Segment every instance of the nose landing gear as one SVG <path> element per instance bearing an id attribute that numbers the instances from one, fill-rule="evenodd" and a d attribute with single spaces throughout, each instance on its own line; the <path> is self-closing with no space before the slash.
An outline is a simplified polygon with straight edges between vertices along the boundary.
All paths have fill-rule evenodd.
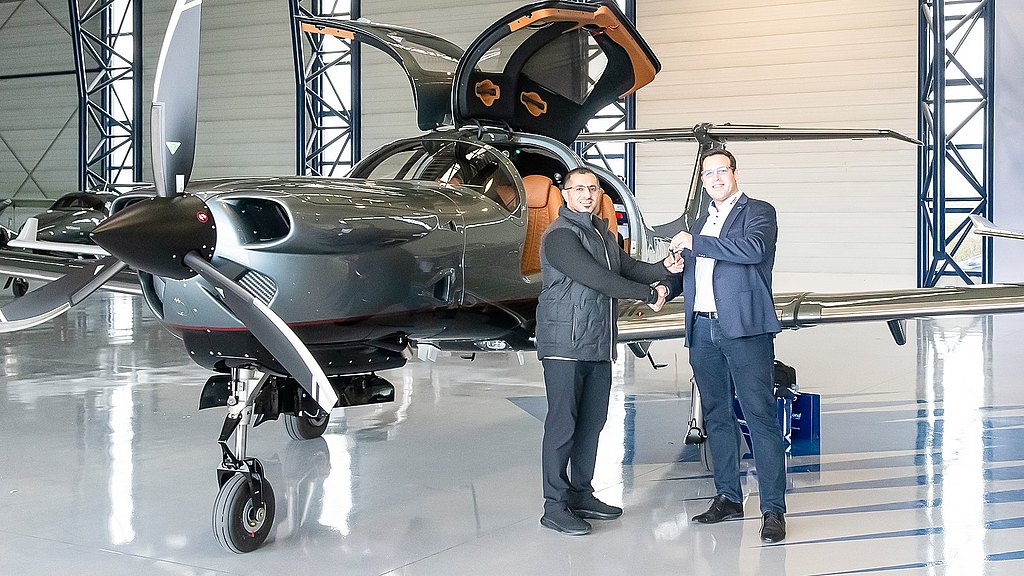
<path id="1" fill-rule="evenodd" d="M 263 464 L 257 458 L 246 456 L 249 427 L 283 416 L 286 432 L 294 440 L 310 440 L 321 437 L 328 427 L 330 415 L 309 398 L 294 379 L 266 374 L 252 368 L 232 368 L 230 375 L 216 375 L 209 379 L 200 398 L 200 409 L 223 406 L 228 410 L 218 441 L 222 454 L 222 462 L 217 471 L 220 488 L 213 507 L 212 528 L 217 541 L 226 549 L 235 553 L 248 553 L 260 547 L 269 537 L 274 524 L 276 508 L 274 491 L 264 472 Z M 330 382 L 339 398 L 336 406 L 353 406 L 392 401 L 395 396 L 394 386 L 385 379 L 373 374 L 333 376 Z M 233 434 L 234 446 L 228 446 Z"/>
<path id="2" fill-rule="evenodd" d="M 271 378 L 252 369 L 234 368 L 231 372 L 231 391 L 227 401 L 228 411 L 219 440 L 224 459 L 218 470 L 218 479 L 221 487 L 214 504 L 212 526 L 217 541 L 226 549 L 236 553 L 251 552 L 263 544 L 269 535 L 273 525 L 276 507 L 272 486 L 265 476 L 262 464 L 255 457 L 246 457 L 247 431 L 252 418 L 253 404 L 250 399 L 258 396 L 260 388 Z M 235 433 L 235 451 L 228 447 L 227 440 Z"/>

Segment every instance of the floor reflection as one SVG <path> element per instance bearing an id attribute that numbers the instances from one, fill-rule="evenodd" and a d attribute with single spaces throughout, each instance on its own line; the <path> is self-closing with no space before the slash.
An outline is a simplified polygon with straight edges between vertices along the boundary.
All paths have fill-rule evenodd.
<path id="1" fill-rule="evenodd" d="M 253 429 L 248 447 L 264 464 L 277 496 L 277 521 L 270 542 L 252 555 L 227 554 L 216 544 L 209 526 L 220 454 L 215 441 L 225 414 L 219 409 L 197 411 L 198 394 L 209 373 L 190 362 L 179 341 L 159 325 L 137 298 L 93 297 L 58 323 L 0 337 L 0 504 L 0 573 L 21 575 L 143 573 L 206 576 L 295 573 L 296 567 L 325 566 L 345 574 L 403 576 L 492 572 L 522 574 L 860 574 L 1015 574 L 1024 569 L 1024 392 L 1019 383 L 1023 362 L 1024 316 L 912 322 L 908 346 L 894 347 L 883 324 L 822 327 L 779 336 L 780 358 L 798 369 L 801 389 L 822 395 L 821 454 L 789 459 L 789 538 L 780 546 L 760 546 L 756 484 L 751 476 L 745 483 L 748 518 L 713 526 L 697 526 L 688 519 L 705 507 L 715 488 L 697 452 L 683 444 L 689 407 L 689 370 L 684 349 L 677 343 L 654 344 L 661 371 L 623 350 L 614 368 L 608 423 L 601 437 L 595 482 L 602 498 L 627 509 L 621 519 L 596 523 L 593 535 L 571 539 L 541 528 L 540 446 L 545 408 L 541 365 L 535 359 L 480 355 L 473 361 L 441 355 L 435 363 L 415 362 L 385 375 L 396 385 L 396 402 L 335 410 L 324 438 L 293 442 L 277 421 Z"/>

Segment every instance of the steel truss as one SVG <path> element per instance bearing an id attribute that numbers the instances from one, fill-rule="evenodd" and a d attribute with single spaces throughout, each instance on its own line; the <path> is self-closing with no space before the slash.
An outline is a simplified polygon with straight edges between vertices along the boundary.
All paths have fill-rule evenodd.
<path id="1" fill-rule="evenodd" d="M 994 0 L 921 0 L 919 6 L 919 100 L 918 137 L 924 144 L 918 153 L 918 287 L 932 287 L 944 278 L 957 278 L 967 284 L 992 281 L 992 240 L 971 234 L 970 214 L 978 214 L 992 218 L 994 45 Z"/>
<path id="2" fill-rule="evenodd" d="M 94 0 L 83 7 L 78 0 L 68 0 L 78 95 L 79 150 L 78 187 L 83 190 L 111 188 L 118 184 L 126 184 L 141 180 L 142 158 L 140 120 L 142 116 L 142 2 L 131 0 Z"/>
<path id="3" fill-rule="evenodd" d="M 289 0 L 293 20 L 292 25 L 293 55 L 295 60 L 296 86 L 296 170 L 299 175 L 344 175 L 360 157 L 359 120 L 359 43 L 325 35 L 312 34 L 302 31 L 295 16 L 337 17 L 355 19 L 359 18 L 359 0 L 324 2 L 317 0 Z"/>
<path id="4" fill-rule="evenodd" d="M 635 195 L 635 143 L 583 143 L 577 142 L 575 145 L 576 151 L 585 161 L 602 166 L 620 177 Z M 611 132 L 635 129 L 636 113 L 636 95 L 632 94 L 622 101 L 617 101 L 608 106 L 589 121 L 585 129 L 586 132 Z M 617 0 L 618 5 L 630 21 L 636 23 L 636 0 Z M 595 48 L 592 52 L 592 57 L 600 52 Z"/>

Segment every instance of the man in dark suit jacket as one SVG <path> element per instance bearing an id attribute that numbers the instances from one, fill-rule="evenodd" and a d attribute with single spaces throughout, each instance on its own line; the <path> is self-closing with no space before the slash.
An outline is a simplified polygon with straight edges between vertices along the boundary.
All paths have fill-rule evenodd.
<path id="1" fill-rule="evenodd" d="M 733 397 L 738 399 L 748 424 L 756 467 L 762 517 L 761 539 L 769 544 L 785 539 L 785 511 L 786 465 L 782 432 L 777 419 L 773 381 L 774 335 L 781 330 L 772 297 L 772 276 L 777 236 L 776 210 L 768 203 L 748 197 L 739 190 L 735 157 L 726 150 L 713 150 L 703 156 L 701 175 L 703 185 L 713 201 L 708 213 L 697 220 L 690 232 L 681 232 L 672 239 L 672 249 L 683 251 L 684 271 L 668 279 L 671 297 L 684 294 L 686 338 L 690 362 L 700 394 L 708 436 L 717 494 L 707 511 L 692 518 L 698 523 L 714 523 L 743 516 L 739 463 L 740 455 L 738 423 L 733 408 Z"/>

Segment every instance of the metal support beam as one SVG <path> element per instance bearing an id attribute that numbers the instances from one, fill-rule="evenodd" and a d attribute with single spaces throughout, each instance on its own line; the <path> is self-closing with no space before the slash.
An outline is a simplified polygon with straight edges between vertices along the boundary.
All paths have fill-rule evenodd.
<path id="1" fill-rule="evenodd" d="M 298 174 L 311 175 L 344 176 L 361 155 L 359 132 L 359 44 L 331 36 L 303 33 L 294 17 L 299 15 L 359 19 L 359 0 L 337 0 L 330 2 L 315 0 L 289 0 L 293 20 L 292 33 L 296 80 L 296 170 Z"/>
<path id="2" fill-rule="evenodd" d="M 112 188 L 119 184 L 127 184 L 141 180 L 142 155 L 140 122 L 141 118 L 142 80 L 142 3 L 131 0 L 108 0 L 91 2 L 83 10 L 78 0 L 68 0 L 74 62 L 78 87 L 79 167 L 78 185 L 81 190 Z"/>
<path id="3" fill-rule="evenodd" d="M 635 195 L 635 143 L 579 143 L 575 144 L 576 151 L 585 161 L 602 166 L 620 177 Z M 636 113 L 636 95 L 631 93 L 624 101 L 616 102 L 608 106 L 589 121 L 585 129 L 586 132 L 610 132 L 635 129 Z M 629 20 L 634 23 L 636 19 L 636 0 L 617 0 L 618 5 Z"/>
<path id="4" fill-rule="evenodd" d="M 921 0 L 919 4 L 919 100 L 918 137 L 924 144 L 918 153 L 918 287 L 932 287 L 945 278 L 968 284 L 992 282 L 992 239 L 972 236 L 969 215 L 978 214 L 992 218 L 994 43 L 994 0 Z"/>

